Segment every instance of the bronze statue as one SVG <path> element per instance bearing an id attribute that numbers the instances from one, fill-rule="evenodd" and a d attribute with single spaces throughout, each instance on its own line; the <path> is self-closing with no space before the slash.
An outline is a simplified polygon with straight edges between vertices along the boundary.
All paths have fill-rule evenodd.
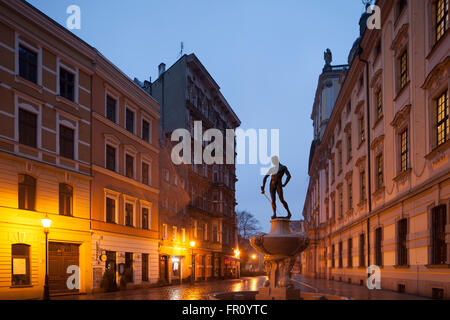
<path id="1" fill-rule="evenodd" d="M 266 175 L 263 180 L 263 184 L 261 188 L 261 193 L 265 195 L 265 187 L 267 179 L 271 175 L 270 189 L 270 193 L 272 201 L 272 207 L 274 215 L 273 214 L 272 219 L 277 219 L 276 208 L 276 194 L 278 194 L 279 199 L 287 211 L 288 213 L 287 219 L 290 219 L 292 216 L 287 203 L 284 199 L 283 192 L 283 188 L 287 185 L 291 178 L 291 175 L 286 166 L 282 165 L 279 161 L 278 156 L 272 157 L 272 162 L 274 166 L 270 169 Z M 284 184 L 282 182 L 283 177 L 286 173 L 287 178 Z"/>

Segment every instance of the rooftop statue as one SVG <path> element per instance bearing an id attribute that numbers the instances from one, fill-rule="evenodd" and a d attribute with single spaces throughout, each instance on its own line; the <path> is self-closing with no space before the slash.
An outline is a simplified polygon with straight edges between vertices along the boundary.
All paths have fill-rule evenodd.
<path id="1" fill-rule="evenodd" d="M 324 56 L 325 64 L 326 66 L 330 66 L 332 61 L 332 53 L 330 49 L 329 48 L 324 52 Z"/>

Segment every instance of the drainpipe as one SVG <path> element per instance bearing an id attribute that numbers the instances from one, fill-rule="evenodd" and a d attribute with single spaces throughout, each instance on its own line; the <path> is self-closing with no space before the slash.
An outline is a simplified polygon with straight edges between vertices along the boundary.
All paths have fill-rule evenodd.
<path id="1" fill-rule="evenodd" d="M 367 267 L 371 266 L 370 265 L 370 215 L 372 211 L 371 190 L 371 155 L 370 142 L 371 138 L 370 131 L 370 101 L 369 78 L 369 62 L 361 58 L 361 53 L 363 52 L 363 48 L 360 45 L 358 56 L 359 60 L 365 64 L 366 68 L 366 111 L 367 117 L 366 115 L 367 129 L 367 150 L 368 172 L 368 204 L 369 206 L 367 224 Z M 368 273 L 368 278 L 370 275 Z"/>

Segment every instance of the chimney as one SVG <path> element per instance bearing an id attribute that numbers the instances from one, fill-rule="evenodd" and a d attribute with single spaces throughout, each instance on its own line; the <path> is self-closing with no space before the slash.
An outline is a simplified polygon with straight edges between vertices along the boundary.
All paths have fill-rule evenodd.
<path id="1" fill-rule="evenodd" d="M 159 78 L 165 71 L 165 67 L 167 66 L 163 63 L 161 63 L 158 68 L 159 72 Z"/>

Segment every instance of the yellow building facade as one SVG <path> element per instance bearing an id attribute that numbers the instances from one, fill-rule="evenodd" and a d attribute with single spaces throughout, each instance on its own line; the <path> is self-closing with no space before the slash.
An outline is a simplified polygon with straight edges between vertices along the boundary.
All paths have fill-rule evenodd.
<path id="1" fill-rule="evenodd" d="M 2 1 L 0 5 L 0 124 L 0 299 L 38 299 L 43 297 L 46 263 L 46 238 L 41 220 L 48 217 L 52 222 L 48 235 L 48 274 L 50 294 L 58 294 L 90 292 L 92 286 L 90 214 L 91 112 L 91 80 L 93 55 L 90 47 L 22 1 Z"/>

